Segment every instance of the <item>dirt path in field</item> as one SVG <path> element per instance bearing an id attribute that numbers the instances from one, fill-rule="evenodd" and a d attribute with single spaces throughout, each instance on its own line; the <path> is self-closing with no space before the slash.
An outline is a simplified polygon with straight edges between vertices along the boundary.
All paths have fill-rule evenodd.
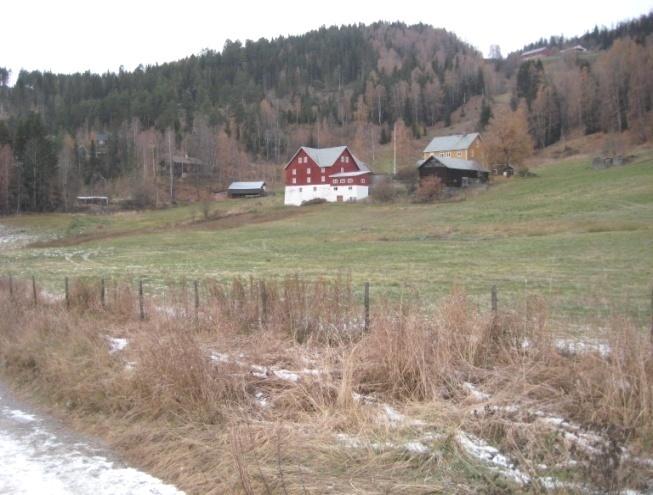
<path id="1" fill-rule="evenodd" d="M 46 247 L 62 247 L 73 246 L 93 241 L 138 235 L 165 232 L 173 230 L 220 230 L 234 228 L 249 224 L 257 224 L 277 221 L 298 216 L 307 212 L 310 208 L 288 208 L 266 212 L 249 212 L 230 214 L 218 218 L 178 224 L 173 226 L 110 231 L 104 232 L 96 232 L 60 239 L 32 242 L 27 247 L 41 248 Z"/>
<path id="2" fill-rule="evenodd" d="M 101 445 L 69 431 L 55 419 L 44 416 L 16 399 L 7 387 L 0 383 L 0 495 L 88 495 L 115 495 L 122 494 L 145 495 L 178 495 L 182 492 L 143 472 L 120 463 Z"/>

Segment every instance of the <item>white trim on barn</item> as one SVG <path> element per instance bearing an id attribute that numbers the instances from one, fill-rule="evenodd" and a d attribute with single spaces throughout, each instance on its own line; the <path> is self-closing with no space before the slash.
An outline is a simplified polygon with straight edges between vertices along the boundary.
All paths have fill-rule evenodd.
<path id="1" fill-rule="evenodd" d="M 368 197 L 369 193 L 369 189 L 367 185 L 344 184 L 334 185 L 323 184 L 317 185 L 308 184 L 300 186 L 286 186 L 285 191 L 284 204 L 298 206 L 304 202 L 315 199 L 323 199 L 329 202 L 346 202 L 362 200 Z"/>

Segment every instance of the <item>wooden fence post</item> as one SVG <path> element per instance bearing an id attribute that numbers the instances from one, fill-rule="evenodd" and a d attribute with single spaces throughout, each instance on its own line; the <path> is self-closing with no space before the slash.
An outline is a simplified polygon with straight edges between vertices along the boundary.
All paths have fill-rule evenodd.
<path id="1" fill-rule="evenodd" d="M 100 289 L 101 302 L 102 308 L 105 308 L 105 282 L 104 278 L 101 278 Z"/>
<path id="2" fill-rule="evenodd" d="M 12 275 L 9 275 L 9 290 L 10 298 L 13 299 L 14 292 L 13 287 L 13 279 Z"/>
<path id="3" fill-rule="evenodd" d="M 369 282 L 365 282 L 364 287 L 364 329 L 366 332 L 369 330 L 370 316 L 370 301 L 369 292 L 370 286 Z"/>
<path id="4" fill-rule="evenodd" d="M 650 333 L 651 341 L 653 344 L 653 290 L 652 288 L 651 297 L 651 324 Z"/>
<path id="5" fill-rule="evenodd" d="M 198 319 L 199 311 L 199 284 L 197 280 L 195 280 L 193 284 L 194 286 L 194 301 L 195 317 L 196 321 Z"/>
<path id="6" fill-rule="evenodd" d="M 260 299 L 261 303 L 260 324 L 262 326 L 266 325 L 267 319 L 267 290 L 264 281 L 260 280 L 259 283 Z"/>
<path id="7" fill-rule="evenodd" d="M 143 284 L 142 278 L 140 281 L 139 279 L 139 303 L 140 315 L 140 319 L 143 320 L 145 319 L 144 307 Z"/>
<path id="8" fill-rule="evenodd" d="M 497 311 L 498 302 L 497 293 L 497 289 L 496 285 L 493 285 L 491 289 L 491 308 L 494 313 L 498 312 Z"/>
<path id="9" fill-rule="evenodd" d="M 69 281 L 67 275 L 64 280 L 65 284 L 65 301 L 66 307 L 68 310 L 70 306 L 69 287 Z"/>
<path id="10" fill-rule="evenodd" d="M 34 306 L 36 306 L 38 301 L 37 300 L 37 291 L 36 287 L 35 276 L 32 276 L 32 280 L 33 298 Z"/>

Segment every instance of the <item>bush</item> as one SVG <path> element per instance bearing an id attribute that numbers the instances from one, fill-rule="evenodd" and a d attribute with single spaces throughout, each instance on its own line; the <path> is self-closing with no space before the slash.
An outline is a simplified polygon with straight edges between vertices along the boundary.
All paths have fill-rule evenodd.
<path id="1" fill-rule="evenodd" d="M 413 167 L 405 167 L 398 170 L 396 177 L 398 181 L 405 185 L 409 193 L 413 193 L 417 189 L 419 182 L 419 177 L 417 169 Z"/>
<path id="2" fill-rule="evenodd" d="M 424 203 L 431 202 L 440 198 L 443 190 L 443 185 L 441 179 L 437 177 L 425 177 L 421 182 L 415 194 L 415 201 Z"/>
<path id="3" fill-rule="evenodd" d="M 397 196 L 397 191 L 395 185 L 392 180 L 388 178 L 384 178 L 376 184 L 373 187 L 371 195 L 374 201 L 385 203 L 393 202 Z"/>
<path id="4" fill-rule="evenodd" d="M 524 166 L 520 166 L 517 171 L 517 175 L 520 177 L 524 178 L 537 177 L 537 174 L 534 173 L 529 170 L 528 167 Z"/>

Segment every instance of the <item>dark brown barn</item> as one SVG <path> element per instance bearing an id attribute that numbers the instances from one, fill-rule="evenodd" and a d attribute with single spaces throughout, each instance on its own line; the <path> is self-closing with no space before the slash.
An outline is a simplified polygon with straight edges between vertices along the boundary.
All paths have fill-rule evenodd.
<path id="1" fill-rule="evenodd" d="M 431 156 L 428 158 L 417 162 L 420 180 L 426 177 L 434 176 L 440 178 L 444 185 L 450 187 L 463 187 L 475 183 L 484 183 L 488 181 L 489 172 L 475 161 L 446 157 L 439 157 Z"/>

